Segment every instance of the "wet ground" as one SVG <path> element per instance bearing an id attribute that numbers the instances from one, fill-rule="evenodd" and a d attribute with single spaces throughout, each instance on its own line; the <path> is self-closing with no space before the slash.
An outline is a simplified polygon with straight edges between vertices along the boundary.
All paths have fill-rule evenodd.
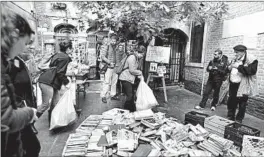
<path id="1" fill-rule="evenodd" d="M 108 103 L 102 103 L 99 92 L 100 90 L 100 83 L 92 83 L 87 89 L 87 93 L 85 97 L 81 92 L 79 99 L 80 108 L 82 109 L 81 113 L 79 117 L 73 125 L 60 129 L 55 132 L 49 131 L 48 119 L 47 112 L 36 122 L 36 128 L 39 130 L 38 137 L 42 146 L 40 154 L 41 157 L 52 156 L 61 156 L 65 143 L 70 133 L 74 133 L 79 124 L 87 117 L 92 114 L 100 114 L 103 112 L 116 107 L 122 108 L 125 98 L 126 97 L 122 96 L 120 101 L 112 100 L 108 99 Z M 155 109 L 161 112 L 165 112 L 169 116 L 176 118 L 183 122 L 185 113 L 193 110 L 195 104 L 198 104 L 202 97 L 180 87 L 173 87 L 167 89 L 168 102 L 164 104 L 163 90 L 158 90 L 154 92 L 157 99 L 160 104 L 160 106 Z M 245 124 L 261 130 L 261 136 L 264 136 L 264 120 L 259 119 L 250 115 L 246 114 L 243 124 Z M 227 113 L 226 105 L 222 105 L 218 106 L 215 112 L 210 111 L 209 105 L 207 105 L 207 108 L 201 112 L 211 115 L 216 115 L 226 117 L 226 111 Z"/>

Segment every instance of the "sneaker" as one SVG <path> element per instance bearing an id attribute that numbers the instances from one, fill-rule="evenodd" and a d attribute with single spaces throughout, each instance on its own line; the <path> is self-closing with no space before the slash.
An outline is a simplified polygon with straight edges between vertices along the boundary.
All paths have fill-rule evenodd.
<path id="1" fill-rule="evenodd" d="M 102 100 L 103 103 L 107 103 L 107 101 L 106 97 L 103 97 Z"/>
<path id="2" fill-rule="evenodd" d="M 217 109 L 214 107 L 215 106 L 211 107 L 211 111 L 215 111 Z"/>
<path id="3" fill-rule="evenodd" d="M 194 109 L 200 110 L 201 109 L 205 109 L 203 108 L 198 105 L 194 107 L 196 108 Z"/>
<path id="4" fill-rule="evenodd" d="M 112 97 L 111 96 L 111 100 L 120 100 L 118 96 L 116 95 Z"/>
<path id="5" fill-rule="evenodd" d="M 234 120 L 238 123 L 242 123 L 242 120 L 235 119 L 237 120 Z"/>

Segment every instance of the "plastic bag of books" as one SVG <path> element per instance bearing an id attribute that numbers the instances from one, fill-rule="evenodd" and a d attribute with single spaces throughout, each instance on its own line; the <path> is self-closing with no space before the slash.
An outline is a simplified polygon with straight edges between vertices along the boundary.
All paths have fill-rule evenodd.
<path id="1" fill-rule="evenodd" d="M 136 94 L 137 98 L 136 103 L 136 107 L 137 111 L 150 109 L 151 108 L 158 105 L 158 103 L 154 95 L 152 90 L 150 88 L 144 81 L 143 79 L 142 79 L 139 84 Z"/>
<path id="2" fill-rule="evenodd" d="M 51 115 L 51 119 L 50 126 L 49 130 L 51 130 L 55 128 L 66 126 L 75 120 L 77 117 L 73 103 L 73 97 L 71 88 L 74 86 L 71 86 L 63 95 L 60 99 L 59 101 L 53 110 Z"/>

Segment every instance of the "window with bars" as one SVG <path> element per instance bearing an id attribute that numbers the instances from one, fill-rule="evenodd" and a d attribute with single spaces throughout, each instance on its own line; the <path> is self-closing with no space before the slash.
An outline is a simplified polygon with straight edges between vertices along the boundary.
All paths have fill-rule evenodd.
<path id="1" fill-rule="evenodd" d="M 198 25 L 194 22 L 192 24 L 191 34 L 190 49 L 190 59 L 189 57 L 190 62 L 195 63 L 201 63 L 202 59 L 203 40 L 204 33 L 204 29 L 205 23 L 200 23 L 202 24 Z"/>

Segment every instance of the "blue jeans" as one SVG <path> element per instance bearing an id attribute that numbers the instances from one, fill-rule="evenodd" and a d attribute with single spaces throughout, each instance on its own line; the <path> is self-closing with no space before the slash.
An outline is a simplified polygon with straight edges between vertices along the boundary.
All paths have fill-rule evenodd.
<path id="1" fill-rule="evenodd" d="M 42 94 L 42 103 L 39 107 L 38 105 L 37 111 L 40 113 L 44 113 L 49 107 L 51 112 L 52 111 L 59 100 L 59 94 L 58 90 L 54 89 L 53 87 L 43 83 L 39 83 L 39 86 L 41 90 Z"/>

